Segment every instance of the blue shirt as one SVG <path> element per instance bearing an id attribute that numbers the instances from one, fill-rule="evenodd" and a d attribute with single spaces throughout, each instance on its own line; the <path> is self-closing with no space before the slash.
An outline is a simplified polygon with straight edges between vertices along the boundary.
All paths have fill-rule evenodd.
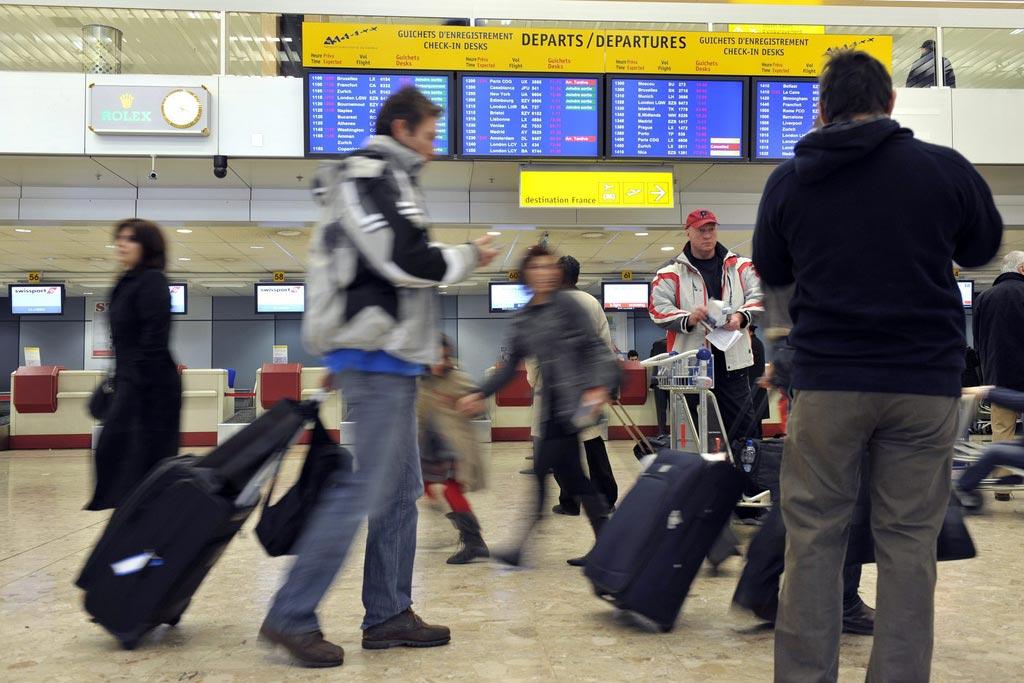
<path id="1" fill-rule="evenodd" d="M 384 351 L 369 351 L 357 349 L 337 349 L 324 356 L 324 362 L 327 368 L 333 373 L 338 373 L 345 370 L 354 370 L 363 372 L 407 376 L 418 376 L 424 374 L 426 369 L 423 365 L 406 361 L 391 355 Z"/>

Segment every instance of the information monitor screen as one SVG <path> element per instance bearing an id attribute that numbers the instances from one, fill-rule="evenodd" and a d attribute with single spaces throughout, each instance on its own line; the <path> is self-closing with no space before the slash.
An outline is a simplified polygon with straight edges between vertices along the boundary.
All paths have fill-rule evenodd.
<path id="1" fill-rule="evenodd" d="M 819 114 L 819 83 L 815 80 L 802 80 L 754 79 L 754 133 L 753 156 L 755 160 L 782 160 L 794 157 L 795 144 L 813 128 Z"/>
<path id="2" fill-rule="evenodd" d="M 604 309 L 608 311 L 647 310 L 649 300 L 649 285 L 645 282 L 602 282 L 602 297 Z"/>
<path id="3" fill-rule="evenodd" d="M 256 313 L 266 314 L 281 313 L 303 313 L 305 301 L 305 288 L 303 283 L 255 283 L 255 289 Z"/>
<path id="4" fill-rule="evenodd" d="M 182 315 L 187 314 L 187 284 L 183 283 L 170 283 L 169 288 L 171 303 L 171 314 Z"/>
<path id="5" fill-rule="evenodd" d="M 958 280 L 957 283 L 960 291 L 963 307 L 969 309 L 973 307 L 974 289 L 974 280 Z"/>
<path id="6" fill-rule="evenodd" d="M 596 76 L 549 76 L 513 74 L 460 74 L 460 154 L 469 157 L 525 157 L 598 158 L 601 153 L 601 78 Z"/>
<path id="7" fill-rule="evenodd" d="M 324 71 L 308 71 L 305 80 L 306 155 L 311 157 L 344 155 L 362 147 L 375 130 L 376 119 L 381 106 L 390 95 L 408 85 L 415 86 L 433 102 L 445 109 L 438 121 L 434 149 L 436 156 L 451 155 L 449 126 L 451 105 L 452 75 L 448 73 L 352 72 Z"/>
<path id="8" fill-rule="evenodd" d="M 9 297 L 12 315 L 61 315 L 63 311 L 65 289 L 63 284 L 17 285 L 13 284 L 9 286 Z"/>
<path id="9" fill-rule="evenodd" d="M 489 302 L 491 312 L 513 312 L 527 305 L 532 296 L 532 292 L 524 285 L 519 283 L 490 283 Z"/>
<path id="10" fill-rule="evenodd" d="M 746 157 L 746 79 L 715 79 L 660 77 L 617 77 L 609 77 L 609 156 L 615 158 L 658 159 L 741 159 Z"/>

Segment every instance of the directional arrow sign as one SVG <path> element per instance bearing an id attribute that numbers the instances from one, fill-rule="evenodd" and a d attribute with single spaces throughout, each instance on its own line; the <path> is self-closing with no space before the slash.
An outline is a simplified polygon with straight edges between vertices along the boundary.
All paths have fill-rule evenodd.
<path id="1" fill-rule="evenodd" d="M 661 171 L 573 171 L 524 169 L 520 173 L 520 208 L 596 208 L 607 209 L 674 208 L 673 176 L 671 172 Z"/>

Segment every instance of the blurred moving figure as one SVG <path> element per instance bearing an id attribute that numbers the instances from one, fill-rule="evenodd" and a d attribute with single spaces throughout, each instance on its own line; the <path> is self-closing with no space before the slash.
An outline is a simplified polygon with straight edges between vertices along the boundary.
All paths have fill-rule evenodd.
<path id="1" fill-rule="evenodd" d="M 955 484 L 955 489 L 962 504 L 968 509 L 977 510 L 982 507 L 982 498 L 976 491 L 977 486 L 991 474 L 993 470 L 1001 466 L 1009 466 L 1019 470 L 1024 470 L 1024 436 L 1013 440 L 994 443 L 986 448 L 981 458 L 965 470 Z M 1014 412 L 1024 412 L 1024 393 L 994 386 L 964 388 L 964 395 L 976 395 L 979 400 L 989 399 L 994 407 L 998 405 Z"/>
<path id="2" fill-rule="evenodd" d="M 309 351 L 322 354 L 333 379 L 339 383 L 355 429 L 356 470 L 332 475 L 296 545 L 296 558 L 260 630 L 260 639 L 286 648 L 301 665 L 320 667 L 342 665 L 343 649 L 325 639 L 315 611 L 341 568 L 359 526 L 368 517 L 363 576 L 363 648 L 435 647 L 450 642 L 449 628 L 427 624 L 411 610 L 417 519 L 416 501 L 423 492 L 415 419 L 417 378 L 440 359 L 440 305 L 436 284 L 462 282 L 475 267 L 489 263 L 496 254 L 486 237 L 456 247 L 430 243 L 423 196 L 418 185 L 419 172 L 431 157 L 441 109 L 415 88 L 406 87 L 386 99 L 378 115 L 375 134 L 365 148 L 320 169 L 314 180 L 313 195 L 324 211 L 312 238 L 303 337 Z"/>
<path id="3" fill-rule="evenodd" d="M 114 354 L 114 395 L 104 420 L 95 455 L 95 493 L 85 509 L 98 510 L 118 507 L 135 487 L 157 463 L 178 453 L 181 403 L 181 379 L 169 347 L 171 308 L 169 285 L 164 273 L 166 265 L 166 244 L 159 225 L 142 219 L 125 219 L 116 224 L 114 230 L 115 253 L 123 272 L 111 295 L 108 316 Z"/>
<path id="4" fill-rule="evenodd" d="M 548 471 L 554 470 L 568 493 L 578 497 L 596 536 L 608 515 L 607 501 L 584 475 L 579 454 L 579 431 L 595 423 L 600 410 L 618 384 L 618 363 L 606 344 L 598 335 L 586 313 L 568 292 L 562 290 L 563 270 L 555 256 L 543 246 L 537 244 L 528 250 L 519 268 L 525 283 L 534 294 L 529 304 L 515 313 L 507 343 L 510 352 L 508 361 L 486 380 L 480 390 L 461 399 L 457 407 L 466 415 L 482 413 L 485 398 L 494 394 L 511 380 L 520 362 L 527 358 L 536 358 L 540 368 L 542 413 L 539 442 L 535 450 L 536 505 L 523 536 L 512 550 L 492 553 L 499 560 L 510 565 L 521 565 L 523 551 L 533 529 L 544 513 Z"/>
<path id="5" fill-rule="evenodd" d="M 936 45 L 934 40 L 929 39 L 924 42 L 920 49 L 920 55 L 911 67 L 907 77 L 906 88 L 922 88 L 933 87 L 937 86 L 936 69 L 936 55 L 935 51 Z M 944 86 L 951 88 L 956 88 L 955 74 L 950 59 L 943 57 Z"/>
<path id="6" fill-rule="evenodd" d="M 482 489 L 486 483 L 486 474 L 477 439 L 470 421 L 455 410 L 455 404 L 458 399 L 475 390 L 475 386 L 468 376 L 458 369 L 450 340 L 442 335 L 442 360 L 431 367 L 431 373 L 421 377 L 417 402 L 417 414 L 420 452 L 426 495 L 433 499 L 431 485 L 440 484 L 444 489 L 444 498 L 452 509 L 448 516 L 460 534 L 460 549 L 446 560 L 448 564 L 466 564 L 478 558 L 489 557 L 489 550 L 482 537 L 479 523 L 464 495 L 465 491 Z"/>
<path id="7" fill-rule="evenodd" d="M 782 163 L 769 177 L 761 201 L 753 239 L 754 264 L 766 286 L 784 287 L 795 282 L 789 343 L 794 348 L 792 382 L 795 391 L 781 473 L 781 511 L 788 537 L 775 643 L 776 681 L 835 681 L 838 675 L 842 604 L 842 570 L 863 467 L 867 466 L 878 576 L 874 643 L 867 676 L 870 681 L 928 681 L 933 643 L 937 540 L 950 498 L 951 463 L 964 364 L 964 312 L 952 269 L 952 260 L 968 268 L 984 265 L 995 255 L 1002 237 L 1002 223 L 988 186 L 970 163 L 954 150 L 921 142 L 889 117 L 896 102 L 890 75 L 882 64 L 864 52 L 842 51 L 831 56 L 821 76 L 821 127 L 797 142 L 794 159 Z M 856 268 L 835 269 L 859 256 Z"/>

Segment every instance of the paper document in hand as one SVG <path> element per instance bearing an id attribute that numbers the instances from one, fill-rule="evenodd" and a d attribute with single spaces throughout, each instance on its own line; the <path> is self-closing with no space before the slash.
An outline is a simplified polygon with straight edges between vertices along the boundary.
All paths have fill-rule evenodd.
<path id="1" fill-rule="evenodd" d="M 722 327 L 718 327 L 707 333 L 706 337 L 707 341 L 723 352 L 728 351 L 740 338 L 742 334 L 740 331 L 729 331 Z"/>

